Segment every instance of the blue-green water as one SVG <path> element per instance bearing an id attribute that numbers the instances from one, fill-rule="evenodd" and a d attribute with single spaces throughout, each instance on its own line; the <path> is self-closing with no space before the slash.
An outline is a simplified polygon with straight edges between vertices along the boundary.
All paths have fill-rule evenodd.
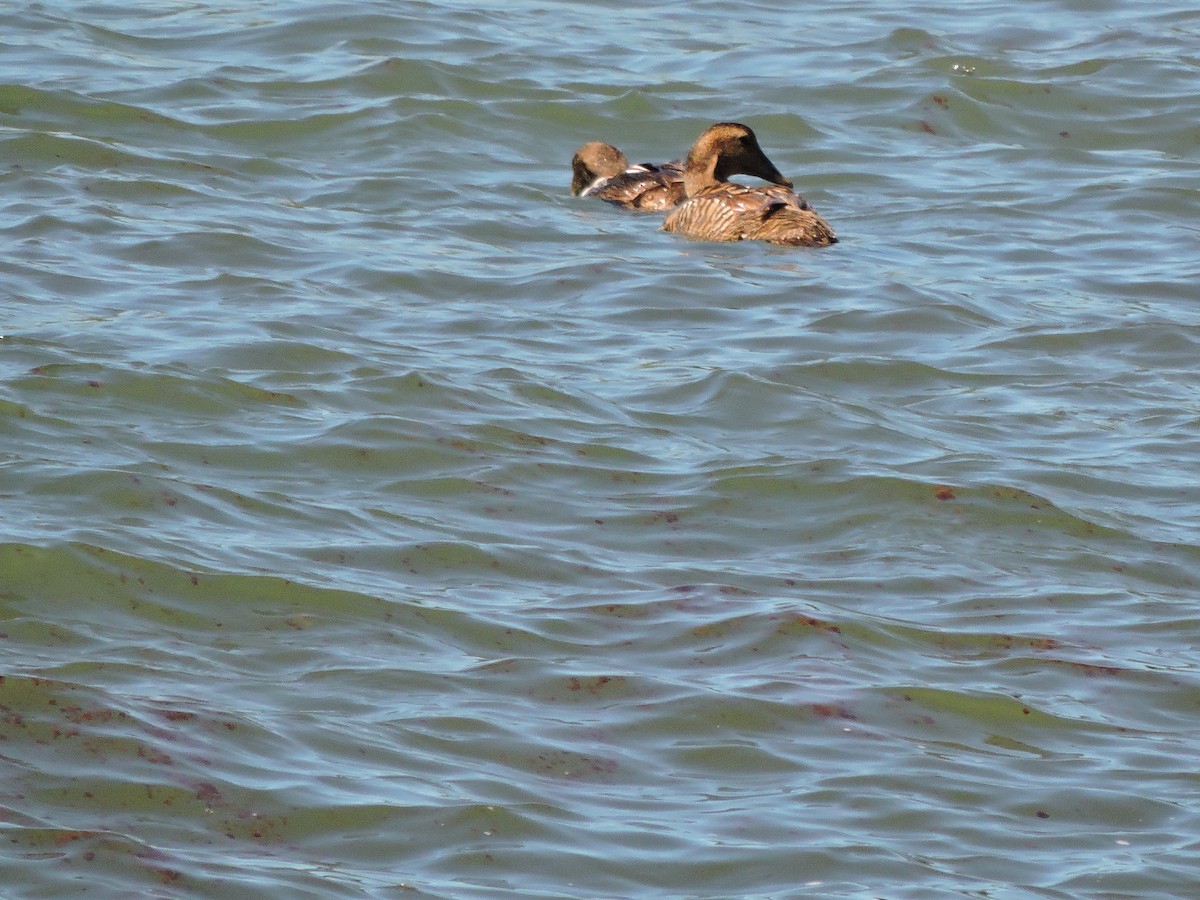
<path id="1" fill-rule="evenodd" d="M 1199 13 L 1183 4 L 751 4 L 307 3 L 262 3 L 30 4 L 0 11 L 0 145 L 3 149 L 0 378 L 0 879 L 5 897 L 1100 897 L 1189 898 L 1200 881 L 1200 375 Z M 658 220 L 567 196 L 572 150 L 599 137 L 647 161 L 678 157 L 709 122 L 746 121 L 773 160 L 838 231 L 842 243 L 822 251 L 690 242 L 658 231 Z"/>

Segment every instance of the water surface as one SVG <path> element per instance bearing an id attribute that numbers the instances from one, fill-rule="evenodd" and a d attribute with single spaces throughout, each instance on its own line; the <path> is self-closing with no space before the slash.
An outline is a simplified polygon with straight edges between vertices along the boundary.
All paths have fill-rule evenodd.
<path id="1" fill-rule="evenodd" d="M 525 897 L 1182 897 L 1197 883 L 1200 450 L 1196 85 L 1200 15 L 1190 8 L 1051 3 L 876 4 L 678 3 L 632 10 L 621 4 L 263 3 L 35 4 L 1 13 L 0 135 L 5 157 L 0 362 L 0 718 L 2 875 L 14 896 Z M 678 157 L 709 122 L 742 120 L 843 239 L 824 251 L 690 242 L 658 231 L 658 221 L 567 196 L 571 152 L 596 137 L 649 161 Z"/>

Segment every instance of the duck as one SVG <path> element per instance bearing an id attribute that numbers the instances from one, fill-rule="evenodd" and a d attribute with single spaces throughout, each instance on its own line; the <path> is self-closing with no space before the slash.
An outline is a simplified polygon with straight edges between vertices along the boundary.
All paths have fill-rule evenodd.
<path id="1" fill-rule="evenodd" d="M 685 160 L 683 177 L 685 198 L 665 218 L 662 229 L 698 239 L 713 241 L 760 240 L 784 246 L 828 246 L 839 241 L 834 230 L 793 188 L 793 183 L 783 176 L 762 150 L 753 131 L 746 124 L 722 122 L 709 126 L 693 144 Z M 749 186 L 728 181 L 729 176 L 738 174 L 755 176 L 771 183 L 765 186 Z"/>
<path id="2" fill-rule="evenodd" d="M 647 163 L 630 165 L 625 154 L 612 145 L 597 140 L 581 145 L 572 158 L 572 195 L 595 197 L 626 209 L 645 211 L 659 211 L 670 209 L 684 199 L 684 174 L 682 161 L 675 161 L 657 165 Z"/>

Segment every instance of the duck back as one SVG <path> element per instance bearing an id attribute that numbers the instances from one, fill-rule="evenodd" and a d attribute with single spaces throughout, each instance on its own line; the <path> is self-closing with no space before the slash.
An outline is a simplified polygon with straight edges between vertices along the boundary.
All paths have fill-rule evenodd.
<path id="1" fill-rule="evenodd" d="M 836 234 L 826 221 L 814 211 L 804 199 L 783 186 L 750 187 L 730 182 L 720 182 L 703 189 L 672 210 L 663 223 L 664 230 L 683 234 L 696 239 L 718 241 L 761 240 L 787 246 L 826 246 L 837 242 Z"/>

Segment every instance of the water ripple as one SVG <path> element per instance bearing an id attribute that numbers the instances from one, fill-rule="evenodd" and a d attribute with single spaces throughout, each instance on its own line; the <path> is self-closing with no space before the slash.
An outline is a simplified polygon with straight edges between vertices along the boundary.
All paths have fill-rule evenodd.
<path id="1" fill-rule="evenodd" d="M 80 9 L 56 1 L 0 13 L 10 76 L 0 78 L 7 300 L 0 344 L 0 494 L 8 527 L 0 539 L 0 740 L 12 777 L 0 805 L 9 843 L 2 878 L 48 895 L 205 893 L 311 897 L 882 896 L 1184 896 L 1194 883 L 1197 546 L 1195 230 L 1196 14 L 1186 8 L 1016 11 L 991 0 L 860 9 L 696 2 L 678 8 L 409 2 L 368 6 L 261 2 Z M 844 237 L 826 252 L 677 241 L 657 221 L 567 196 L 569 155 L 580 142 L 601 137 L 651 161 L 680 156 L 707 122 L 746 119 L 771 156 Z"/>

